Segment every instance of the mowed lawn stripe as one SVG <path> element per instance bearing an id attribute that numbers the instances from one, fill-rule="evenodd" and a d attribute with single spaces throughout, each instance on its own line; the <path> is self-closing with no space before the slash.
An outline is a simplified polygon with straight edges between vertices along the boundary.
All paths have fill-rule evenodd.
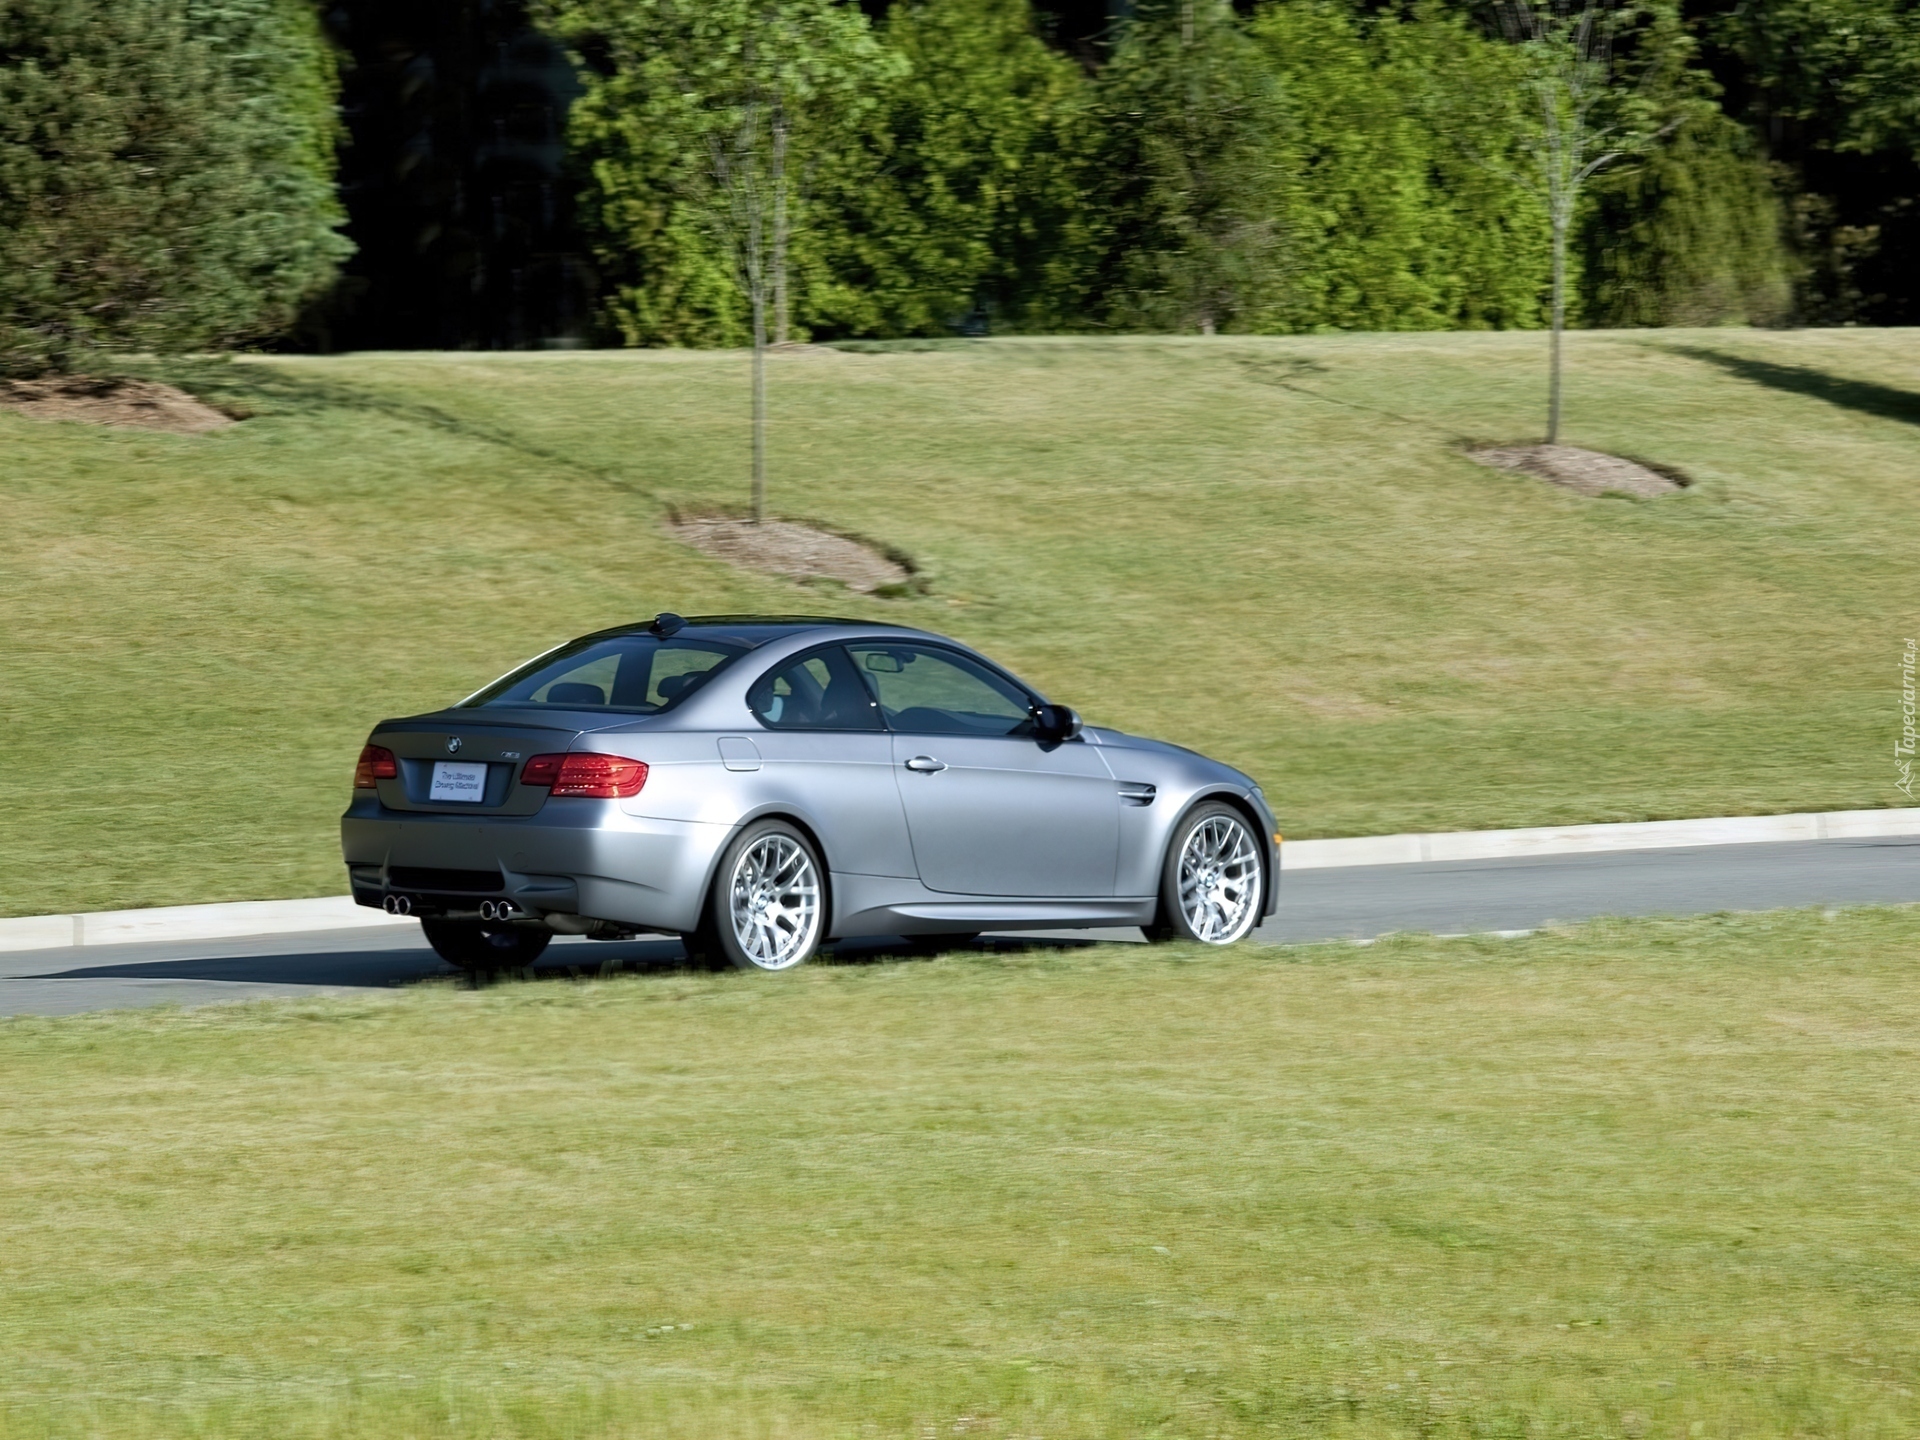
<path id="1" fill-rule="evenodd" d="M 782 979 L 680 974 L 0 1024 L 0 1216 L 1 1427 L 9 1434 L 1044 1436 L 1907 1435 L 1919 1424 L 1920 1005 L 1911 982 L 1912 910 L 1863 910 L 1591 924 L 1507 941 L 1410 939 L 1286 950 L 1096 947 L 813 968 Z"/>

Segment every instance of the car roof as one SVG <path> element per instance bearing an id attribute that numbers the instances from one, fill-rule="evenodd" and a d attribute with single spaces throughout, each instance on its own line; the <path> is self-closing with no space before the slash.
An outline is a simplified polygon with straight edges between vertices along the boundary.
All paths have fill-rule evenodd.
<path id="1" fill-rule="evenodd" d="M 783 637 L 815 630 L 855 629 L 917 633 L 913 628 L 893 623 L 824 616 L 739 614 L 677 617 L 678 623 L 668 633 L 672 636 L 686 638 L 704 634 L 755 648 Z M 622 635 L 658 634 L 653 618 L 607 628 L 579 638 L 589 640 Z"/>
<path id="2" fill-rule="evenodd" d="M 841 617 L 794 615 L 714 615 L 685 617 L 686 628 L 705 626 L 726 627 L 751 626 L 773 628 L 812 628 L 858 626 L 872 626 L 879 628 L 906 628 L 891 622 L 879 622 Z"/>

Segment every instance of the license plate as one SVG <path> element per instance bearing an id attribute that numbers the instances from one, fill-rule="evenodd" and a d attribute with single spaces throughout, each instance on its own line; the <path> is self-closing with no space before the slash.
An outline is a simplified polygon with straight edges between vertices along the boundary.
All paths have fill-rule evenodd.
<path id="1" fill-rule="evenodd" d="M 488 766 L 484 763 L 471 763 L 440 761 L 434 763 L 429 796 L 430 801 L 446 801 L 466 803 L 479 803 L 484 801 Z"/>

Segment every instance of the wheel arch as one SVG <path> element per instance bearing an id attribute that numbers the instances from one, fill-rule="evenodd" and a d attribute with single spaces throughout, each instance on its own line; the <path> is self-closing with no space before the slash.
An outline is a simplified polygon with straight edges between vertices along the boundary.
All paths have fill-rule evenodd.
<path id="1" fill-rule="evenodd" d="M 1258 913 L 1263 920 L 1277 911 L 1279 884 L 1279 855 L 1264 821 L 1248 798 L 1230 787 L 1217 786 L 1192 795 L 1169 828 L 1161 862 L 1163 874 L 1172 854 L 1173 845 L 1189 815 L 1200 805 L 1210 802 L 1221 802 L 1235 810 L 1245 819 L 1260 842 L 1265 859 L 1263 867 L 1263 889 Z"/>
<path id="2" fill-rule="evenodd" d="M 774 802 L 760 807 L 743 817 L 729 832 L 726 839 L 717 847 L 706 877 L 701 899 L 702 911 L 711 901 L 721 864 L 735 839 L 750 826 L 768 820 L 780 821 L 800 831 L 821 861 L 821 884 L 825 891 L 825 924 L 821 938 L 821 944 L 835 937 L 838 917 L 835 912 L 836 892 L 832 877 L 832 860 L 816 826 L 789 806 Z"/>

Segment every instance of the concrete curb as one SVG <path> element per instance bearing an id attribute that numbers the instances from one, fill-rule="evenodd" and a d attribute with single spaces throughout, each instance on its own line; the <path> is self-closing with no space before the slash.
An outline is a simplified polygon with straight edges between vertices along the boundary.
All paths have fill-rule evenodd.
<path id="1" fill-rule="evenodd" d="M 360 927 L 406 926 L 415 922 L 357 905 L 348 896 L 293 900 L 227 903 L 7 919 L 0 919 L 0 952 L 160 941 L 194 941 Z"/>
<path id="2" fill-rule="evenodd" d="M 1470 832 L 1396 835 L 1287 842 L 1283 847 L 1282 871 L 1432 862 L 1499 859 L 1721 845 L 1920 835 L 1920 807 L 1764 816 L 1731 817 Z"/>
<path id="3" fill-rule="evenodd" d="M 1296 841 L 1283 844 L 1283 871 L 1610 852 L 1716 845 L 1920 835 L 1920 808 L 1873 810 Z M 160 941 L 195 941 L 361 927 L 410 926 L 412 921 L 355 905 L 348 896 L 233 903 L 0 919 L 0 952 Z"/>

